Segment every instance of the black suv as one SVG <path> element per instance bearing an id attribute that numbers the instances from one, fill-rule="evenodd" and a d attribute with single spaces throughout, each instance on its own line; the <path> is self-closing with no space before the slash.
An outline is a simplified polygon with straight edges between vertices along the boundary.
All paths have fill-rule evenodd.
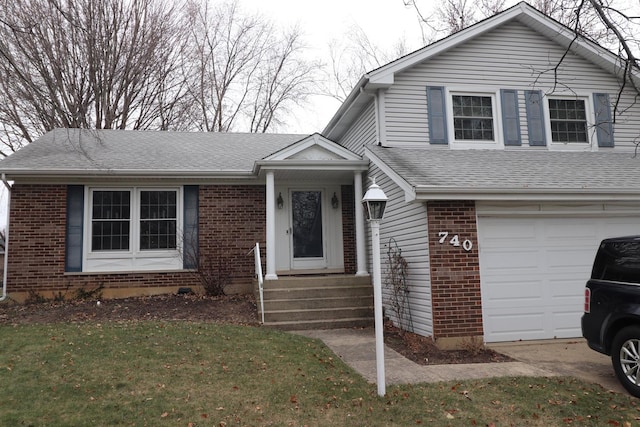
<path id="1" fill-rule="evenodd" d="M 615 373 L 621 383 L 630 394 L 640 398 L 640 236 L 603 239 L 596 255 L 590 280 L 586 283 L 585 294 L 584 314 L 582 318 L 582 334 L 586 339 L 590 348 L 606 355 L 610 355 Z"/>

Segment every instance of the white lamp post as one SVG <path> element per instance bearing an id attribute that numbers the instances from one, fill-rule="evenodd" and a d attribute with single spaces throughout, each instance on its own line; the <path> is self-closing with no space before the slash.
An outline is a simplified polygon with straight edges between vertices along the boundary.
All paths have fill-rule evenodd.
<path id="1" fill-rule="evenodd" d="M 378 396 L 384 396 L 386 392 L 385 381 L 384 352 L 383 318 L 382 313 L 382 298 L 380 246 L 379 224 L 384 215 L 386 204 L 388 199 L 384 192 L 375 182 L 373 177 L 371 185 L 365 194 L 362 201 L 371 228 L 372 240 L 372 268 L 374 292 L 374 308 L 376 351 L 377 382 Z"/>

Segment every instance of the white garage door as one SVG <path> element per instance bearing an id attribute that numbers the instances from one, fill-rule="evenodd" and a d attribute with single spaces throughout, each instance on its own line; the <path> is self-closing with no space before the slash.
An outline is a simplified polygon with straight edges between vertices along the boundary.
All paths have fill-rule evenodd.
<path id="1" fill-rule="evenodd" d="M 640 218 L 636 217 L 537 217 L 480 217 L 478 223 L 483 316 L 485 340 L 489 342 L 577 337 L 581 336 L 580 323 L 583 307 L 584 286 L 590 275 L 594 257 L 599 243 L 603 238 L 634 234 L 640 234 Z"/>

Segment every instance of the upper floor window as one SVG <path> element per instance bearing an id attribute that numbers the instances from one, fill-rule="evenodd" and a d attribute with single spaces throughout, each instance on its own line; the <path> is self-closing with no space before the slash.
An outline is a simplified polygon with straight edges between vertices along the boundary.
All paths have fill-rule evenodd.
<path id="1" fill-rule="evenodd" d="M 551 138 L 553 143 L 589 143 L 587 130 L 588 130 L 586 106 L 585 105 L 585 100 L 581 99 L 552 99 L 549 99 L 549 115 L 551 131 Z"/>
<path id="2" fill-rule="evenodd" d="M 455 140 L 474 141 L 495 141 L 494 132 L 493 105 L 492 96 L 461 95 L 452 95 L 453 118 L 454 136 Z"/>

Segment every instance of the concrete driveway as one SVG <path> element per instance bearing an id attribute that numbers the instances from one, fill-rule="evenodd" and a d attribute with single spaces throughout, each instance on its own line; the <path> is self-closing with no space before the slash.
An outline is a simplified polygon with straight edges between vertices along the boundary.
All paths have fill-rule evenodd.
<path id="1" fill-rule="evenodd" d="M 617 380 L 614 373 L 610 358 L 590 349 L 583 338 L 565 339 L 528 341 L 489 344 L 488 347 L 517 360 L 562 376 L 572 376 L 587 381 L 599 384 L 608 390 L 623 393 L 627 393 Z"/>

